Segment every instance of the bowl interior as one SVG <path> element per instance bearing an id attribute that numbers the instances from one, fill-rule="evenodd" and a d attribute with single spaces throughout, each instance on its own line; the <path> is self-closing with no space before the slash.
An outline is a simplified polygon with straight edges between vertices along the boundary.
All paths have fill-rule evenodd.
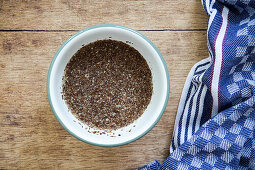
<path id="1" fill-rule="evenodd" d="M 169 90 L 169 83 L 168 72 L 162 58 L 159 53 L 148 40 L 138 33 L 128 28 L 118 27 L 98 27 L 81 31 L 67 41 L 60 49 L 55 56 L 52 62 L 48 77 L 48 90 L 49 100 L 53 111 L 57 119 L 68 132 L 79 139 L 88 143 L 103 146 L 115 146 L 125 144 L 135 140 L 147 133 L 157 122 L 160 118 L 164 110 L 168 100 Z M 88 126 L 80 121 L 68 111 L 67 106 L 62 98 L 62 78 L 64 74 L 64 70 L 66 65 L 70 59 L 82 46 L 97 40 L 101 40 L 104 39 L 109 39 L 121 41 L 130 45 L 139 51 L 146 60 L 152 72 L 153 86 L 153 93 L 150 104 L 148 106 L 143 115 L 132 124 L 126 127 L 105 134 L 91 133 L 93 129 L 88 130 Z"/>

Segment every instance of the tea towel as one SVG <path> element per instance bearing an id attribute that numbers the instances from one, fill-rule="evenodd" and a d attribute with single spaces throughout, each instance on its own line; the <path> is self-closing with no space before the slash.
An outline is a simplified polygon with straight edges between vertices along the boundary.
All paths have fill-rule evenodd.
<path id="1" fill-rule="evenodd" d="M 255 0 L 202 0 L 203 7 L 209 16 L 207 35 L 209 57 L 196 64 L 191 70 L 187 78 L 180 101 L 176 118 L 172 143 L 170 147 L 170 155 L 162 165 L 157 161 L 154 161 L 138 169 L 144 170 L 169 169 L 187 170 L 192 169 L 231 169 L 236 170 L 255 169 Z"/>

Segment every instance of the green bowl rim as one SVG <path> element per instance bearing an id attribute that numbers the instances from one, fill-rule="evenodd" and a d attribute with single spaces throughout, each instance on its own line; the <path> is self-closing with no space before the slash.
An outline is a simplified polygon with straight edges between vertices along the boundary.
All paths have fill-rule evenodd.
<path id="1" fill-rule="evenodd" d="M 53 112 L 56 118 L 63 128 L 68 132 L 74 137 L 86 143 L 91 144 L 96 146 L 107 147 L 112 147 L 124 145 L 128 144 L 137 140 L 142 137 L 150 131 L 158 122 L 162 116 L 166 108 L 169 99 L 170 85 L 170 81 L 169 74 L 166 63 L 165 62 L 160 52 L 156 46 L 145 36 L 139 32 L 130 28 L 123 26 L 112 24 L 100 24 L 102 25 L 97 25 L 89 27 L 86 28 L 78 32 L 69 38 L 63 43 L 54 56 L 50 65 L 47 78 L 47 91 L 48 99 L 51 109 Z M 100 144 L 96 143 L 83 139 L 74 133 L 69 130 L 60 119 L 55 111 L 54 107 L 51 100 L 50 91 L 49 86 L 50 88 L 50 77 L 53 65 L 54 65 L 56 59 L 60 52 L 65 46 L 65 45 L 75 37 L 84 32 L 93 29 L 97 28 L 101 28 L 103 27 L 114 27 L 123 29 L 134 33 L 141 37 L 149 43 L 159 55 L 162 62 L 164 66 L 165 73 L 167 80 L 167 95 L 164 102 L 164 106 L 162 107 L 160 115 L 158 117 L 150 127 L 144 132 L 140 135 L 135 138 L 129 140 L 125 142 L 114 144 Z"/>

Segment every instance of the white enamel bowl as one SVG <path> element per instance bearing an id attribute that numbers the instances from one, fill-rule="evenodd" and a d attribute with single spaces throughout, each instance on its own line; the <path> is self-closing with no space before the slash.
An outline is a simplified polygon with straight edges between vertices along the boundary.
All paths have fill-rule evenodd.
<path id="1" fill-rule="evenodd" d="M 127 144 L 140 138 L 150 131 L 160 119 L 166 107 L 168 101 L 170 84 L 168 71 L 164 60 L 159 51 L 150 40 L 140 33 L 129 28 L 117 25 L 110 25 L 99 25 L 87 28 L 77 33 L 68 39 L 60 48 L 55 55 L 51 63 L 48 74 L 47 85 L 47 89 L 48 99 L 52 110 L 56 118 L 65 129 L 73 136 L 87 143 L 100 146 L 117 146 Z M 84 45 L 101 39 L 109 39 L 121 41 L 125 43 L 130 42 L 129 44 L 139 51 L 146 60 L 152 72 L 153 86 L 153 93 L 150 104 L 140 118 L 139 118 L 132 124 L 126 127 L 104 134 L 97 134 L 91 133 L 92 129 L 89 131 L 87 125 L 81 122 L 74 116 L 68 110 L 67 106 L 62 98 L 62 79 L 66 65 L 72 56 Z"/>

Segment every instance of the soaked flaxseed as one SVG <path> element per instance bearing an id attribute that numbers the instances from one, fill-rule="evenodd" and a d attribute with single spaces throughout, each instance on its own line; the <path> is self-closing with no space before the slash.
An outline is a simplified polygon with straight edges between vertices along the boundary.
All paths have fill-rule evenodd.
<path id="1" fill-rule="evenodd" d="M 152 83 L 152 76 L 148 64 L 141 54 L 134 48 L 122 42 L 113 40 L 99 40 L 82 47 L 70 60 L 65 69 L 65 74 L 63 78 L 63 97 L 71 112 L 80 120 L 89 126 L 101 129 L 117 129 L 128 125 L 141 116 L 150 102 L 153 90 Z"/>

